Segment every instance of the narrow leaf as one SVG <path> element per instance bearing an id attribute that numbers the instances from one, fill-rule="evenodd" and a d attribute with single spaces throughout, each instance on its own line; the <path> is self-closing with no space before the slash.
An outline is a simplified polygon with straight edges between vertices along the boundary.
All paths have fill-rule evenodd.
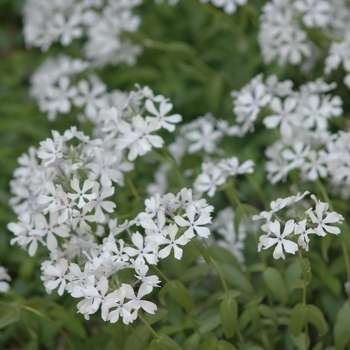
<path id="1" fill-rule="evenodd" d="M 302 331 L 306 323 L 307 319 L 308 310 L 306 305 L 302 303 L 297 303 L 294 307 L 291 314 L 290 322 L 290 326 L 292 334 L 294 337 L 298 337 L 299 335 Z"/>
<path id="2" fill-rule="evenodd" d="M 207 250 L 203 245 L 201 242 L 196 239 L 192 239 L 191 242 L 194 247 L 199 251 L 200 255 L 202 255 L 207 264 L 210 264 L 210 256 Z"/>
<path id="3" fill-rule="evenodd" d="M 19 304 L 16 302 L 12 302 L 10 303 L 0 310 L 0 329 L 1 329 L 8 325 L 19 321 L 21 317 Z"/>
<path id="4" fill-rule="evenodd" d="M 220 315 L 223 331 L 225 335 L 226 338 L 231 338 L 235 334 L 237 327 L 237 302 L 233 299 L 226 299 L 221 302 L 220 307 Z"/>
<path id="5" fill-rule="evenodd" d="M 172 281 L 167 283 L 169 286 L 168 291 L 171 297 L 179 304 L 189 312 L 191 312 L 193 308 L 193 304 L 192 297 L 191 295 L 183 284 L 178 280 L 174 280 Z"/>
<path id="6" fill-rule="evenodd" d="M 350 308 L 343 308 L 338 311 L 335 322 L 333 332 L 334 341 L 336 346 L 336 350 L 341 350 L 346 348 L 350 341 Z"/>
<path id="7" fill-rule="evenodd" d="M 324 335 L 328 330 L 328 326 L 323 314 L 320 309 L 313 305 L 307 305 L 308 316 L 311 322 L 317 329 L 320 335 Z"/>
<path id="8" fill-rule="evenodd" d="M 272 267 L 268 267 L 263 273 L 263 278 L 268 288 L 272 294 L 274 298 L 282 304 L 284 304 L 287 302 L 288 298 L 286 286 L 281 274 L 276 268 Z"/>

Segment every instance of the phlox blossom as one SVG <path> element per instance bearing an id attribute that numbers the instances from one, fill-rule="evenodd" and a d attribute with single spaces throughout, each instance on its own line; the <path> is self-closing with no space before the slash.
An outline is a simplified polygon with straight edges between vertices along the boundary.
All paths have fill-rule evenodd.
<path id="1" fill-rule="evenodd" d="M 294 231 L 295 224 L 294 220 L 288 220 L 286 224 L 282 233 L 281 232 L 280 222 L 276 220 L 277 221 L 269 222 L 268 226 L 271 234 L 264 235 L 260 237 L 260 241 L 258 249 L 260 252 L 261 248 L 267 249 L 276 244 L 277 244 L 273 253 L 273 257 L 276 259 L 282 258 L 285 259 L 285 256 L 283 252 L 283 248 L 287 253 L 294 254 L 298 249 L 298 244 L 286 238 L 288 236 Z"/>

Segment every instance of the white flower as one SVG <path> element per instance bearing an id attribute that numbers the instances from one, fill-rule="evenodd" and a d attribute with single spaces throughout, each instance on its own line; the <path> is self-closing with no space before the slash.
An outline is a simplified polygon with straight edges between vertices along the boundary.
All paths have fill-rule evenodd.
<path id="1" fill-rule="evenodd" d="M 209 228 L 200 226 L 201 225 L 205 225 L 211 222 L 211 218 L 209 213 L 205 212 L 198 214 L 196 207 L 191 203 L 186 209 L 187 220 L 180 216 L 175 216 L 174 219 L 177 225 L 181 227 L 189 227 L 183 234 L 189 239 L 195 236 L 194 231 L 200 236 L 206 238 L 211 234 Z"/>
<path id="2" fill-rule="evenodd" d="M 327 203 L 319 201 L 313 194 L 311 197 L 315 201 L 316 205 L 315 211 L 311 211 L 308 213 L 313 223 L 317 225 L 313 230 L 317 235 L 322 236 L 326 236 L 326 232 L 338 235 L 341 231 L 338 227 L 328 225 L 328 224 L 341 223 L 344 218 L 339 214 L 335 212 L 328 212 L 329 205 Z"/>
<path id="3" fill-rule="evenodd" d="M 307 251 L 309 250 L 309 244 L 310 238 L 307 236 L 310 234 L 314 234 L 315 232 L 312 228 L 306 229 L 307 219 L 305 219 L 300 222 L 296 223 L 294 229 L 294 234 L 299 235 L 300 235 L 298 238 L 298 242 L 299 246 L 300 246 Z"/>
<path id="4" fill-rule="evenodd" d="M 7 271 L 4 267 L 0 266 L 0 292 L 6 293 L 9 290 L 10 286 L 6 281 L 11 281 L 11 278 L 7 272 Z"/>
<path id="5" fill-rule="evenodd" d="M 275 97 L 270 103 L 271 109 L 278 113 L 275 115 L 268 116 L 264 118 L 263 122 L 266 127 L 271 129 L 275 128 L 280 124 L 280 130 L 282 137 L 290 137 L 292 134 L 295 127 L 300 119 L 296 113 L 297 100 L 292 97 L 287 97 L 282 106 L 281 98 Z"/>
<path id="6" fill-rule="evenodd" d="M 87 192 L 93 188 L 94 186 L 94 182 L 88 179 L 84 181 L 84 183 L 82 189 L 80 189 L 80 185 L 79 181 L 75 176 L 71 181 L 70 183 L 71 187 L 76 193 L 68 193 L 68 198 L 72 199 L 74 201 L 79 200 L 77 205 L 80 209 L 84 207 L 87 203 L 87 201 L 90 201 L 97 198 L 97 194 L 93 192 L 89 194 L 85 192 Z"/>
<path id="7" fill-rule="evenodd" d="M 42 264 L 42 268 L 43 274 L 42 279 L 47 292 L 49 293 L 53 290 L 59 287 L 57 291 L 59 295 L 62 295 L 66 287 L 67 274 L 68 268 L 68 263 L 66 259 L 62 258 L 59 262 L 54 263 L 50 261 L 47 261 Z M 44 263 L 48 262 L 48 264 Z"/>
<path id="8" fill-rule="evenodd" d="M 182 235 L 176 239 L 176 235 L 178 231 L 178 227 L 174 224 L 170 224 L 167 229 L 167 233 L 165 236 L 161 235 L 157 236 L 156 240 L 159 245 L 164 245 L 164 244 L 168 245 L 160 250 L 159 249 L 158 256 L 160 258 L 164 258 L 170 255 L 171 250 L 173 249 L 174 251 L 174 257 L 179 260 L 182 258 L 182 253 L 183 253 L 182 249 L 177 246 L 180 245 L 186 245 L 190 240 L 184 235 Z"/>
<path id="9" fill-rule="evenodd" d="M 202 169 L 203 173 L 199 174 L 194 183 L 194 189 L 198 192 L 208 192 L 208 197 L 213 197 L 216 191 L 217 186 L 221 185 L 226 182 L 226 177 L 225 173 L 222 168 L 212 163 L 208 162 L 208 163 L 204 162 L 202 165 Z"/>
<path id="10" fill-rule="evenodd" d="M 280 228 L 280 222 L 276 220 L 275 222 L 270 221 L 268 226 L 270 231 L 270 235 L 264 235 L 260 237 L 259 252 L 261 248 L 267 249 L 276 244 L 277 244 L 273 253 L 273 257 L 276 259 L 282 258 L 285 259 L 285 256 L 283 252 L 283 248 L 287 253 L 294 254 L 298 249 L 298 245 L 294 242 L 285 238 L 293 232 L 295 224 L 294 220 L 288 220 L 281 235 Z M 275 236 L 274 239 L 271 235 Z"/>
<path id="11" fill-rule="evenodd" d="M 223 136 L 223 132 L 218 130 L 214 130 L 214 125 L 212 121 L 207 119 L 202 118 L 201 123 L 195 128 L 190 128 L 185 134 L 186 139 L 189 140 L 188 152 L 192 154 L 197 152 L 201 150 L 208 154 L 214 153 L 217 149 L 217 143 L 221 140 Z"/>
<path id="12" fill-rule="evenodd" d="M 145 106 L 148 112 L 155 116 L 153 117 L 148 116 L 147 115 L 146 120 L 156 120 L 159 124 L 159 128 L 164 128 L 168 130 L 169 132 L 173 132 L 175 129 L 175 125 L 173 125 L 173 123 L 177 123 L 181 121 L 182 119 L 181 115 L 177 114 L 169 115 L 171 116 L 166 116 L 167 113 L 171 111 L 173 105 L 165 100 L 165 99 L 160 102 L 159 111 L 155 108 L 153 100 L 147 99 L 145 103 Z"/>
<path id="13" fill-rule="evenodd" d="M 307 27 L 324 27 L 328 23 L 331 18 L 330 16 L 331 12 L 331 5 L 327 1 L 319 0 L 299 0 L 294 2 L 294 8 L 300 12 L 304 13 L 303 18 L 304 22 Z"/>

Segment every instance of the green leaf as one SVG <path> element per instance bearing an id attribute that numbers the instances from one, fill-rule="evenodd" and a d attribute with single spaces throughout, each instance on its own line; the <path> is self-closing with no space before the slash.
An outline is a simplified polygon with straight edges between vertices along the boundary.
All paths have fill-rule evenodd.
<path id="1" fill-rule="evenodd" d="M 345 347 L 349 344 L 350 340 L 350 309 L 348 306 L 347 308 L 343 308 L 338 311 L 335 322 L 333 330 L 333 334 L 334 340 L 336 346 L 336 350 L 340 350 L 345 349 Z"/>
<path id="2" fill-rule="evenodd" d="M 189 312 L 191 312 L 193 308 L 193 302 L 191 294 L 190 294 L 185 286 L 178 280 L 172 280 L 174 281 L 167 282 L 168 288 L 168 292 L 172 298 L 173 299 L 180 305 Z"/>
<path id="3" fill-rule="evenodd" d="M 307 337 L 305 333 L 300 333 L 298 337 L 296 337 L 292 336 L 292 340 L 294 344 L 297 348 L 297 349 L 302 350 L 307 350 L 309 349 L 310 341 L 309 337 Z"/>
<path id="4" fill-rule="evenodd" d="M 173 52 L 177 54 L 180 54 L 188 56 L 195 56 L 196 54 L 196 52 L 194 48 L 190 45 L 185 42 L 175 41 L 168 44 L 167 45 L 168 49 Z"/>
<path id="5" fill-rule="evenodd" d="M 172 339 L 170 337 L 163 333 L 158 334 L 160 335 L 159 344 L 163 345 L 169 350 L 182 350 L 180 346 Z"/>
<path id="6" fill-rule="evenodd" d="M 217 348 L 215 349 L 220 350 L 236 350 L 236 347 L 232 344 L 224 340 L 219 340 L 217 344 Z"/>
<path id="7" fill-rule="evenodd" d="M 197 350 L 213 350 L 217 349 L 218 340 L 215 336 L 212 337 L 204 342 L 199 346 Z"/>
<path id="8" fill-rule="evenodd" d="M 150 333 L 149 329 L 145 326 L 141 325 L 135 328 L 135 333 L 133 332 L 129 334 L 125 340 L 125 342 L 123 348 L 125 350 L 133 349 L 138 350 L 142 350 L 143 348 L 142 343 L 145 343 L 144 344 L 148 342 L 150 337 Z"/>
<path id="9" fill-rule="evenodd" d="M 8 325 L 19 321 L 21 317 L 19 304 L 16 302 L 12 302 L 3 307 L 0 311 L 0 329 L 1 329 Z"/>
<path id="10" fill-rule="evenodd" d="M 196 239 L 192 239 L 191 242 L 193 246 L 197 249 L 202 256 L 208 265 L 209 263 L 210 265 L 210 256 L 208 250 L 204 247 L 202 243 Z"/>
<path id="11" fill-rule="evenodd" d="M 203 277 L 211 268 L 212 267 L 207 264 L 198 264 L 186 270 L 181 276 L 181 281 L 184 282 L 188 282 L 198 277 Z"/>
<path id="12" fill-rule="evenodd" d="M 156 313 L 154 314 L 145 314 L 145 316 L 144 316 L 148 323 L 151 325 L 161 320 L 166 317 L 169 313 L 170 312 L 166 309 L 162 308 L 158 308 Z"/>
<path id="13" fill-rule="evenodd" d="M 324 349 L 324 345 L 323 342 L 320 342 L 316 344 L 312 349 L 313 350 L 322 350 Z"/>
<path id="14" fill-rule="evenodd" d="M 323 314 L 319 308 L 315 306 L 310 304 L 311 305 L 307 305 L 307 313 L 309 318 L 311 322 L 317 329 L 320 335 L 324 335 L 328 330 L 328 326 Z"/>
<path id="15" fill-rule="evenodd" d="M 290 326 L 292 334 L 294 337 L 298 337 L 301 332 L 303 329 L 307 321 L 307 317 L 308 309 L 306 305 L 302 303 L 297 303 L 294 307 L 291 314 L 290 322 Z"/>
<path id="16" fill-rule="evenodd" d="M 230 297 L 230 298 L 234 299 L 241 295 L 241 292 L 236 290 L 229 290 L 228 293 Z M 227 297 L 226 293 L 224 293 L 218 298 L 221 300 L 227 299 Z"/>
<path id="17" fill-rule="evenodd" d="M 186 350 L 190 350 L 197 349 L 201 338 L 201 336 L 199 333 L 195 333 L 188 337 L 184 343 L 184 349 Z"/>
<path id="18" fill-rule="evenodd" d="M 237 302 L 233 299 L 226 299 L 221 302 L 220 307 L 220 315 L 222 327 L 226 338 L 231 338 L 235 334 L 237 327 L 237 315 L 238 311 Z"/>
<path id="19" fill-rule="evenodd" d="M 217 263 L 225 279 L 226 280 L 235 287 L 239 288 L 241 291 L 249 295 L 251 295 L 254 293 L 254 289 L 251 283 L 245 275 L 234 266 L 233 266 L 229 264 L 220 263 L 222 264 Z"/>
<path id="20" fill-rule="evenodd" d="M 201 334 L 204 334 L 218 327 L 221 323 L 221 321 L 220 314 L 215 314 L 205 318 L 203 322 L 201 324 L 199 330 Z"/>
<path id="21" fill-rule="evenodd" d="M 287 303 L 288 297 L 286 286 L 281 274 L 276 268 L 272 267 L 268 267 L 263 273 L 262 275 L 265 282 L 268 288 L 272 294 L 274 298 L 282 304 L 283 304 Z"/>
<path id="22" fill-rule="evenodd" d="M 276 314 L 272 308 L 264 304 L 259 304 L 257 308 L 261 316 L 262 316 L 273 321 L 273 322 L 277 324 L 278 323 L 278 319 Z"/>

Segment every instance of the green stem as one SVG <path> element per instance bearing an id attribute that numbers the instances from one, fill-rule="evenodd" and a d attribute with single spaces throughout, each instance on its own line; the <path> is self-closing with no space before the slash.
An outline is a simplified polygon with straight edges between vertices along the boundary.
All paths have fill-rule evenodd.
<path id="1" fill-rule="evenodd" d="M 319 189 L 322 195 L 324 200 L 329 204 L 329 209 L 330 207 L 331 211 L 334 211 L 334 209 L 332 205 L 331 201 L 325 188 L 322 183 L 318 178 L 316 181 L 317 186 Z"/>
<path id="2" fill-rule="evenodd" d="M 302 302 L 305 306 L 306 305 L 307 298 L 306 300 L 307 292 L 307 282 L 306 275 L 303 270 L 303 283 L 302 298 Z M 301 265 L 303 266 L 303 258 L 301 250 L 299 248 L 298 253 L 300 260 Z"/>
<path id="3" fill-rule="evenodd" d="M 132 179 L 129 177 L 127 177 L 127 181 L 132 193 L 133 193 L 134 197 L 138 200 L 140 200 L 141 199 L 139 194 L 138 193 L 136 188 L 133 183 Z"/>
<path id="4" fill-rule="evenodd" d="M 168 283 L 172 282 L 162 273 L 162 272 L 156 265 L 152 265 L 152 266 L 163 279 Z"/>
<path id="5" fill-rule="evenodd" d="M 307 305 L 307 278 L 306 274 L 303 268 L 303 283 L 302 298 L 302 302 L 306 307 Z M 306 320 L 305 325 L 305 349 L 309 348 L 308 347 L 308 323 Z M 298 250 L 298 253 L 300 260 L 301 265 L 303 266 L 303 258 L 301 250 Z"/>
<path id="6" fill-rule="evenodd" d="M 230 298 L 230 295 L 224 278 L 219 267 L 211 255 L 210 256 L 210 260 L 212 264 L 218 273 L 221 283 L 228 299 Z"/>
<path id="7" fill-rule="evenodd" d="M 129 324 L 129 326 L 131 330 L 139 342 L 143 349 L 147 349 L 147 348 L 143 342 L 140 338 L 139 336 L 132 325 L 133 324 Z"/>
<path id="8" fill-rule="evenodd" d="M 157 333 L 146 320 L 139 312 L 138 317 L 149 330 L 155 339 L 160 339 L 160 337 Z"/>

